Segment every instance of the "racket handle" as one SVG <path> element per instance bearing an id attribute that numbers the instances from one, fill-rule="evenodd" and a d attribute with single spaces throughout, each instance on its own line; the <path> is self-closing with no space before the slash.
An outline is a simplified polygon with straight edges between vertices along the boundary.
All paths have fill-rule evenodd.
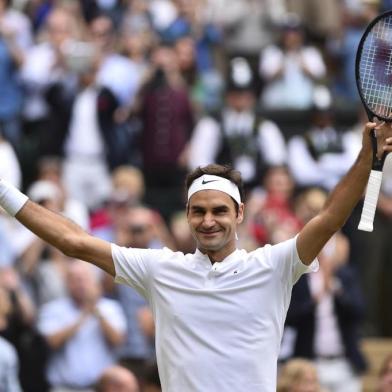
<path id="1" fill-rule="evenodd" d="M 373 231 L 373 223 L 378 200 L 382 179 L 382 171 L 375 170 L 371 170 L 369 178 L 363 207 L 360 222 L 357 229 L 364 231 L 371 232 Z"/>

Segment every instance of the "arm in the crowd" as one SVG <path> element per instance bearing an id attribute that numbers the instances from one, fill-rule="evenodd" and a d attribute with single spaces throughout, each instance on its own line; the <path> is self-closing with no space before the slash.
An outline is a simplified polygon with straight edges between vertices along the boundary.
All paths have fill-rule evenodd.
<path id="1" fill-rule="evenodd" d="M 386 124 L 367 123 L 363 135 L 362 148 L 355 163 L 346 175 L 342 179 L 328 197 L 326 204 L 320 213 L 314 218 L 306 224 L 299 234 L 297 241 L 297 247 L 299 256 L 304 264 L 310 264 L 317 256 L 331 236 L 343 226 L 355 206 L 361 198 L 364 192 L 370 173 L 372 161 L 372 147 L 370 135 L 371 129 L 377 128 L 378 156 L 381 156 L 382 151 L 390 152 L 392 148 L 389 143 L 391 142 L 392 130 L 390 126 Z"/>
<path id="2" fill-rule="evenodd" d="M 153 316 L 151 309 L 147 306 L 142 306 L 137 312 L 137 317 L 138 323 L 145 336 L 152 340 L 154 339 L 155 335 L 155 324 Z"/>
<path id="3" fill-rule="evenodd" d="M 76 334 L 81 326 L 89 315 L 91 313 L 83 312 L 80 318 L 75 323 L 60 330 L 52 334 L 45 336 L 46 341 L 51 349 L 56 350 L 60 348 L 71 338 Z"/>
<path id="4" fill-rule="evenodd" d="M 113 276 L 115 275 L 115 271 L 111 253 L 111 248 L 110 243 L 90 235 L 73 222 L 59 214 L 53 212 L 29 200 L 28 200 L 15 216 L 21 223 L 38 236 L 61 251 L 68 256 L 90 262 L 101 268 Z"/>
<path id="5" fill-rule="evenodd" d="M 98 308 L 95 308 L 94 313 L 100 323 L 101 329 L 105 338 L 110 345 L 114 347 L 117 346 L 121 345 L 124 341 L 125 337 L 124 333 L 123 333 L 114 327 L 112 325 L 104 316 L 100 313 Z"/>

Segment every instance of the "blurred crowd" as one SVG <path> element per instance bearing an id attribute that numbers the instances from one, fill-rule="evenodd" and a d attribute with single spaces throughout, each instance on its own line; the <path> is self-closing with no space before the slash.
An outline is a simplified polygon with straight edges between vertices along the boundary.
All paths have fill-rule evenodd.
<path id="1" fill-rule="evenodd" d="M 191 253 L 196 248 L 187 225 L 183 184 L 187 171 L 213 162 L 231 165 L 242 172 L 246 189 L 246 217 L 238 235 L 239 246 L 249 250 L 293 237 L 323 206 L 329 192 L 354 162 L 361 145 L 363 123 L 367 122 L 356 88 L 354 69 L 356 49 L 365 27 L 376 15 L 392 7 L 391 1 L 383 0 L 0 0 L 0 176 L 27 193 L 32 200 L 72 219 L 91 234 L 124 246 L 144 248 L 169 248 Z M 85 263 L 67 257 L 32 234 L 13 219 L 0 212 L 0 390 L 34 392 L 101 391 L 160 392 L 154 345 L 154 325 L 152 312 L 145 300 L 131 288 L 114 284 L 111 277 Z M 342 231 L 335 235 L 320 254 L 320 272 L 302 277 L 294 288 L 282 345 L 279 391 L 360 391 L 360 376 L 368 368 L 359 344 L 363 336 L 392 337 L 392 314 L 390 310 L 392 266 L 392 166 L 387 159 L 373 234 L 356 230 L 362 206 L 358 206 Z M 302 370 L 314 387 L 292 388 Z"/>

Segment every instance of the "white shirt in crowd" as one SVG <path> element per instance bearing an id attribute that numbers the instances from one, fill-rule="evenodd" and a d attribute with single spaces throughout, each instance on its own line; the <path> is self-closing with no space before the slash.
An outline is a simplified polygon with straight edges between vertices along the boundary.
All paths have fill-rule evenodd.
<path id="1" fill-rule="evenodd" d="M 96 317 L 91 316 L 65 344 L 61 349 L 53 352 L 48 362 L 47 375 L 50 384 L 54 386 L 65 386 L 77 388 L 82 388 L 90 386 L 95 383 L 104 369 L 116 362 L 115 349 L 110 347 L 106 340 Z M 39 312 L 38 329 L 44 335 L 50 335 L 76 323 L 81 316 L 82 310 L 76 306 L 70 298 L 61 298 L 44 304 Z M 119 331 L 125 333 L 126 329 L 126 320 L 121 306 L 114 300 L 101 298 L 98 302 L 97 306 L 101 315 L 115 328 Z"/>
<path id="2" fill-rule="evenodd" d="M 188 391 L 210 391 L 231 392 L 235 390 L 272 392 L 276 390 L 277 359 L 287 310 L 291 296 L 292 287 L 302 273 L 318 268 L 318 262 L 314 261 L 310 267 L 305 266 L 298 258 L 295 238 L 273 246 L 266 246 L 249 253 L 244 250 L 236 250 L 221 262 L 212 264 L 207 256 L 197 250 L 194 254 L 185 254 L 167 249 L 159 250 L 125 248 L 112 244 L 112 253 L 116 271 L 116 281 L 134 287 L 148 300 L 152 309 L 156 326 L 156 352 L 162 386 L 165 392 Z"/>
<path id="3" fill-rule="evenodd" d="M 315 83 L 312 79 L 320 79 L 326 75 L 326 67 L 320 51 L 314 47 L 304 47 L 295 52 L 283 52 L 277 45 L 269 45 L 262 51 L 260 62 L 260 75 L 267 81 L 261 97 L 262 107 L 273 109 L 306 109 L 310 107 L 313 102 L 313 90 Z M 282 76 L 276 79 L 272 78 L 275 73 L 282 68 Z M 303 69 L 303 65 L 312 75 L 308 76 Z"/>
<path id="4" fill-rule="evenodd" d="M 218 121 L 211 117 L 204 117 L 199 121 L 194 130 L 190 145 L 189 158 L 189 165 L 190 169 L 215 163 L 223 142 L 221 127 Z M 263 158 L 268 165 L 283 165 L 286 161 L 286 142 L 279 128 L 274 122 L 267 120 L 262 120 L 258 126 L 257 141 L 257 146 L 260 153 Z M 223 125 L 228 137 L 240 133 L 251 136 L 254 131 L 255 114 L 251 112 L 238 112 L 231 110 L 225 110 L 222 117 Z M 235 169 L 241 171 L 244 181 L 253 178 L 256 169 L 255 162 L 250 162 L 248 157 L 243 156 L 237 159 L 233 164 Z"/>

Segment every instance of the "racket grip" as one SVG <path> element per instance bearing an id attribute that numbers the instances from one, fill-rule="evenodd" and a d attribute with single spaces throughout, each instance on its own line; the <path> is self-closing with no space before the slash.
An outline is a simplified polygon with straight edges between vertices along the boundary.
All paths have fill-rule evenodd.
<path id="1" fill-rule="evenodd" d="M 364 231 L 371 232 L 373 231 L 373 223 L 378 200 L 382 179 L 382 171 L 371 170 L 367 186 L 364 203 L 363 207 L 360 221 L 357 229 Z"/>

